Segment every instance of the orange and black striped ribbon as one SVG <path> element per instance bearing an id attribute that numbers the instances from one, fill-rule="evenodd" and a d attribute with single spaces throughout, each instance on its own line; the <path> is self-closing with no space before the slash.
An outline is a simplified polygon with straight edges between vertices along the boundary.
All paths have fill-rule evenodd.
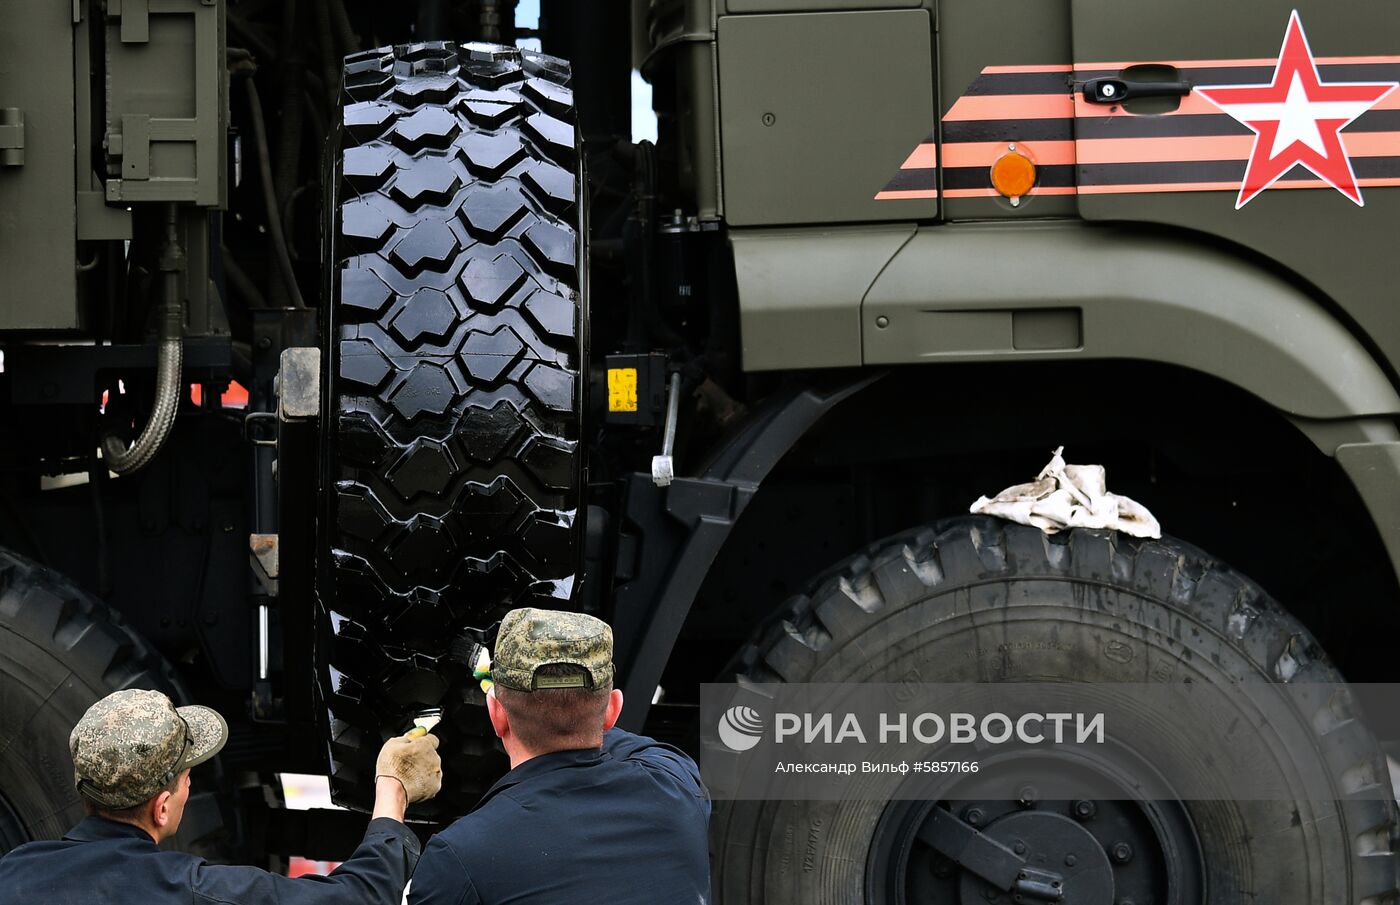
<path id="1" fill-rule="evenodd" d="M 1119 108 L 1087 103 L 1078 89 L 1088 79 L 1117 76 L 1130 63 L 986 67 L 942 119 L 942 197 L 994 197 L 989 168 L 1012 144 L 1036 164 L 1037 176 L 1031 195 L 1094 194 L 1239 190 L 1256 135 L 1195 92 L 1183 98 L 1176 112 L 1138 116 Z M 1400 186 L 1400 91 L 1392 92 L 1341 132 L 1359 186 Z M 917 146 L 876 199 L 938 198 L 940 151 L 932 134 Z M 1276 59 L 1170 62 L 1189 84 L 1203 86 L 1266 84 L 1273 78 Z M 1400 56 L 1317 58 L 1322 82 L 1400 82 Z M 1327 184 L 1303 167 L 1293 167 L 1272 188 L 1327 188 Z"/>

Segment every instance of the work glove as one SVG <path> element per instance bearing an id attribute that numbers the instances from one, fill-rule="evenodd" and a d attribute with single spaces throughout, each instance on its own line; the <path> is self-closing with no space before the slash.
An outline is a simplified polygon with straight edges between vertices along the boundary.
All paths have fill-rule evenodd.
<path id="1" fill-rule="evenodd" d="M 478 680 L 483 693 L 489 693 L 494 685 L 492 678 L 492 661 L 490 652 L 486 647 L 481 647 L 478 652 L 473 667 L 473 678 Z"/>
<path id="2" fill-rule="evenodd" d="M 398 780 L 404 787 L 408 803 L 412 804 L 430 799 L 438 793 L 442 785 L 441 759 L 437 752 L 439 741 L 437 736 L 430 734 L 400 736 L 392 738 L 386 742 L 379 753 L 376 765 L 376 777 L 391 777 Z"/>

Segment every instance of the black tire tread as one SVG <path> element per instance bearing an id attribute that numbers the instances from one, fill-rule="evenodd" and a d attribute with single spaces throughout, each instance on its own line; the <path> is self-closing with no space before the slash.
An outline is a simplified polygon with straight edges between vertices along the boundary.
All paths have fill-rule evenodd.
<path id="1" fill-rule="evenodd" d="M 62 574 L 8 550 L 0 549 L 0 625 L 49 653 L 77 680 L 60 693 L 90 696 L 92 701 L 118 690 L 137 688 L 161 691 L 178 704 L 191 703 L 191 697 L 171 663 L 124 621 L 120 613 L 99 599 L 84 592 Z M 227 841 L 219 833 L 223 826 L 218 793 L 210 791 L 195 792 L 186 807 L 187 818 L 174 845 L 209 856 L 219 855 Z M 52 790 L 55 795 L 72 790 Z"/>
<path id="2" fill-rule="evenodd" d="M 180 704 L 190 699 L 172 666 L 122 619 L 119 613 L 100 600 L 80 590 L 61 574 L 12 552 L 0 548 L 0 623 L 38 645 L 53 652 L 85 685 L 103 694 L 127 688 L 159 689 Z"/>
<path id="3" fill-rule="evenodd" d="M 328 382 L 333 423 L 329 426 L 327 544 L 331 569 L 320 597 L 339 615 L 327 656 L 340 681 L 326 692 L 336 800 L 368 806 L 376 739 L 399 730 L 414 694 L 392 690 L 414 671 L 430 671 L 462 626 L 484 627 L 515 604 L 566 607 L 577 584 L 583 336 L 581 187 L 569 67 L 563 61 L 511 47 L 433 42 L 367 51 L 345 58 L 345 112 L 334 145 L 341 157 L 333 206 Z M 490 748 L 461 725 L 453 757 L 471 758 L 473 747 Z M 445 789 L 444 801 L 467 801 L 479 788 Z M 464 761 L 449 776 L 483 772 Z"/>
<path id="4" fill-rule="evenodd" d="M 1061 579 L 1135 592 L 1167 602 L 1242 652 L 1257 671 L 1252 678 L 1282 681 L 1278 665 L 1290 658 L 1297 665 L 1285 681 L 1342 684 L 1344 679 L 1304 626 L 1241 572 L 1178 539 L 1143 540 L 1108 531 L 1080 529 L 1049 536 L 1038 529 L 986 517 L 958 517 L 877 542 L 815 579 L 807 591 L 788 600 L 733 657 L 722 679 L 757 683 L 823 681 L 814 675 L 823 649 L 850 643 L 888 611 L 914 604 L 945 583 L 959 588 L 1014 579 Z M 1390 783 L 1384 753 L 1357 719 L 1336 717 L 1336 712 L 1350 713 L 1355 702 L 1333 700 L 1310 720 L 1319 750 L 1333 770 L 1344 798 L 1342 809 L 1353 855 L 1351 869 L 1355 901 L 1361 905 L 1393 901 L 1400 890 L 1400 876 L 1394 842 L 1400 832 L 1400 817 L 1392 795 L 1377 799 L 1375 785 Z M 717 837 L 728 838 L 754 819 L 753 807 L 740 803 L 716 807 Z M 750 882 L 738 876 L 726 880 L 717 858 L 715 889 Z"/>

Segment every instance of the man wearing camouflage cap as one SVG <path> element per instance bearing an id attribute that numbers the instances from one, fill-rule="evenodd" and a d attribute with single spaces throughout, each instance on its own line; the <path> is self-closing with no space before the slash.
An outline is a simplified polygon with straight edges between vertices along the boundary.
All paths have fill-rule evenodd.
<path id="1" fill-rule="evenodd" d="M 492 786 L 475 808 L 430 841 L 409 889 L 408 905 L 487 905 L 507 901 L 514 903 L 606 902 L 610 905 L 653 905 L 664 902 L 706 903 L 709 899 L 707 832 L 710 805 L 693 760 L 677 749 L 614 727 L 623 706 L 622 691 L 613 688 L 612 633 L 608 624 L 590 616 L 526 608 L 510 611 L 500 623 L 486 707 L 513 769 Z"/>
<path id="2" fill-rule="evenodd" d="M 0 905 L 126 901 L 154 905 L 277 903 L 281 905 L 397 905 L 420 854 L 419 840 L 402 823 L 407 803 L 431 798 L 442 785 L 436 737 L 396 738 L 386 743 L 379 757 L 374 816 L 356 853 L 328 877 L 294 880 L 247 866 L 211 865 L 191 854 L 161 850 L 157 845 L 177 832 L 190 793 L 190 769 L 214 757 L 227 741 L 228 727 L 217 711 L 201 706 L 176 707 L 160 692 L 132 689 L 114 692 L 91 706 L 69 736 L 76 786 L 89 815 L 60 840 L 26 843 L 0 859 Z"/>

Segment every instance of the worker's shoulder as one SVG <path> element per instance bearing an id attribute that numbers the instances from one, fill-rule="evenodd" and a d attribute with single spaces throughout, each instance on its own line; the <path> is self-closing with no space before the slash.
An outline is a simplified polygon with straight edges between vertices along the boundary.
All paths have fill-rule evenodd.
<path id="1" fill-rule="evenodd" d="M 671 745 L 621 729 L 613 728 L 604 733 L 603 753 L 614 760 L 659 760 L 685 763 L 693 766 L 694 762 L 686 753 Z"/>
<path id="2" fill-rule="evenodd" d="M 523 810 L 522 804 L 512 794 L 508 787 L 493 794 L 470 812 L 458 818 L 434 837 L 458 851 L 462 846 L 484 838 L 484 834 L 493 832 L 519 818 Z"/>
<path id="3" fill-rule="evenodd" d="M 0 905 L 12 901 L 4 891 L 13 888 L 16 880 L 34 872 L 34 868 L 46 859 L 52 859 L 66 850 L 72 844 L 55 841 L 37 841 L 23 844 L 12 849 L 0 857 Z"/>
<path id="4" fill-rule="evenodd" d="M 0 876 L 9 871 L 30 871 L 46 869 L 46 865 L 99 864 L 109 863 L 120 866 L 136 863 L 167 866 L 201 861 L 197 856 L 182 852 L 158 849 L 146 838 L 117 838 L 101 840 L 89 840 L 64 838 L 56 840 L 38 840 L 25 843 L 0 856 Z"/>
<path id="5" fill-rule="evenodd" d="M 698 768 L 693 759 L 680 749 L 647 737 L 613 728 L 605 734 L 603 751 L 614 762 L 645 769 L 652 773 L 668 777 L 699 794 L 703 794 Z"/>
<path id="6" fill-rule="evenodd" d="M 87 841 L 64 839 L 31 842 L 16 848 L 0 859 L 0 905 L 28 905 L 41 900 L 64 902 L 81 900 L 93 888 L 120 887 L 128 883 L 140 888 L 174 890 L 191 885 L 194 871 L 203 859 L 189 853 L 161 850 L 149 843 L 134 839 Z M 170 901 L 157 897 L 147 901 Z"/>
<path id="7" fill-rule="evenodd" d="M 78 844 L 67 840 L 40 840 L 24 843 L 12 849 L 0 856 L 0 869 L 12 868 L 16 865 L 36 857 L 42 857 L 65 851 Z"/>

